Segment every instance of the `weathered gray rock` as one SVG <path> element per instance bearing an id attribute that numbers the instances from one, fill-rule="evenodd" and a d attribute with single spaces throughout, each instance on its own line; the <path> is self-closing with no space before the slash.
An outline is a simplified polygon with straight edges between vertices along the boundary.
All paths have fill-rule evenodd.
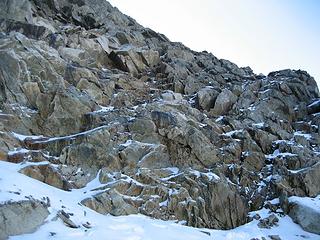
<path id="1" fill-rule="evenodd" d="M 24 174 L 26 174 L 25 175 L 40 181 L 57 188 L 65 190 L 69 190 L 72 188 L 72 184 L 67 181 L 63 176 L 61 172 L 56 169 L 52 166 L 48 164 L 49 165 L 41 165 L 29 166 L 24 168 L 19 171 Z"/>
<path id="2" fill-rule="evenodd" d="M 94 196 L 93 198 L 85 199 L 81 202 L 84 205 L 100 213 L 105 214 L 111 214 L 115 216 L 125 215 L 136 214 L 138 213 L 137 209 L 130 205 L 131 204 L 126 203 L 122 196 L 115 190 L 111 190 Z"/>
<path id="3" fill-rule="evenodd" d="M 1 1 L 0 4 L 0 14 L 1 18 L 19 21 L 22 22 L 27 22 L 32 23 L 33 20 L 32 15 L 32 4 L 27 0 L 14 0 L 12 1 Z"/>
<path id="4" fill-rule="evenodd" d="M 215 106 L 215 102 L 219 94 L 220 93 L 216 90 L 209 87 L 206 87 L 202 89 L 197 93 L 197 103 L 199 106 L 201 108 L 208 111 Z"/>
<path id="5" fill-rule="evenodd" d="M 191 226 L 225 229 L 233 228 L 246 222 L 248 209 L 257 210 L 263 207 L 265 200 L 285 195 L 314 196 L 319 194 L 319 174 L 320 148 L 318 103 L 319 93 L 315 80 L 304 71 L 284 70 L 271 73 L 267 76 L 257 75 L 248 67 L 242 68 L 227 60 L 220 60 L 208 52 L 194 52 L 182 44 L 170 42 L 165 36 L 143 27 L 104 0 L 55 1 L 27 0 L 0 1 L 0 159 L 14 163 L 28 161 L 41 163 L 21 169 L 24 174 L 61 189 L 81 188 L 98 175 L 101 185 L 96 187 L 101 193 L 82 201 L 86 206 L 105 214 L 121 215 L 139 213 L 163 220 L 180 220 Z M 67 215 L 59 211 L 61 220 L 69 227 L 79 227 Z M 265 220 L 267 225 L 276 222 L 274 218 Z"/>
<path id="6" fill-rule="evenodd" d="M 160 168 L 171 167 L 170 158 L 168 154 L 166 146 L 159 144 L 148 144 L 134 141 L 130 141 L 121 147 L 125 149 L 120 150 L 119 154 L 122 161 L 125 167 L 124 169 L 129 168 L 131 169 L 136 168 L 150 168 L 148 169 L 156 168 Z"/>
<path id="7" fill-rule="evenodd" d="M 278 218 L 275 214 L 271 214 L 271 215 L 263 219 L 259 219 L 258 227 L 259 226 L 261 228 L 272 228 L 274 226 L 278 226 L 279 219 Z"/>
<path id="8" fill-rule="evenodd" d="M 315 197 L 320 194 L 320 187 L 318 183 L 319 183 L 320 179 L 320 163 L 318 163 L 313 166 L 290 174 L 289 175 L 289 182 L 291 186 L 295 189 L 296 193 L 296 194 L 309 196 L 310 197 Z"/>
<path id="9" fill-rule="evenodd" d="M 22 33 L 26 36 L 33 39 L 43 39 L 45 38 L 51 33 L 50 30 L 43 26 L 40 26 L 23 22 L 22 22 L 11 20 L 0 19 L 0 27 L 4 32 L 9 33 L 14 31 Z"/>
<path id="10" fill-rule="evenodd" d="M 231 109 L 232 105 L 236 102 L 237 98 L 230 90 L 226 89 L 224 89 L 218 96 L 215 102 L 215 104 L 213 110 L 212 110 L 214 114 L 218 115 L 222 115 L 226 113 Z"/>
<path id="11" fill-rule="evenodd" d="M 79 228 L 79 226 L 74 223 L 70 218 L 70 215 L 64 211 L 63 210 L 59 210 L 61 211 L 58 211 L 57 216 L 62 220 L 65 225 L 71 228 Z"/>
<path id="12" fill-rule="evenodd" d="M 36 231 L 36 229 L 44 223 L 49 214 L 46 203 L 36 200 L 22 200 L 24 201 L 2 203 L 0 206 L 0 239 L 6 239 L 10 236 L 29 233 Z"/>
<path id="13" fill-rule="evenodd" d="M 289 205 L 289 215 L 293 220 L 294 222 L 298 224 L 306 231 L 318 234 L 320 234 L 320 213 L 319 209 L 316 209 L 304 204 L 303 202 L 297 201 L 291 201 Z"/>
<path id="14" fill-rule="evenodd" d="M 117 67 L 122 70 L 127 71 L 135 75 L 145 70 L 149 67 L 153 67 L 160 62 L 159 52 L 152 50 L 143 50 L 132 47 L 134 46 L 129 45 L 125 45 L 121 49 L 111 52 L 109 56 Z"/>

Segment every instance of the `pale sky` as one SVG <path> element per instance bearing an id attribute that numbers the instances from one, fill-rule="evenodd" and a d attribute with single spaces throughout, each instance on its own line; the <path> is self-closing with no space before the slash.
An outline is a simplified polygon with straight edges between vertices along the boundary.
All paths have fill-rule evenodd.
<path id="1" fill-rule="evenodd" d="M 198 51 L 207 50 L 219 58 L 227 59 L 235 63 L 239 66 L 250 66 L 257 73 L 267 74 L 271 71 L 289 68 L 307 70 L 317 81 L 320 86 L 320 0 L 108 0 L 111 4 L 126 14 L 132 17 L 144 26 L 164 34 L 172 41 L 181 42 L 192 49 Z"/>

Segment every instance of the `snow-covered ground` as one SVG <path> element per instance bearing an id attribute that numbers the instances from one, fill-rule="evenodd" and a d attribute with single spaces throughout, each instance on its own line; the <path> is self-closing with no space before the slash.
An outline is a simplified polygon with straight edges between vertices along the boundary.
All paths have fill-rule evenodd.
<path id="1" fill-rule="evenodd" d="M 258 221 L 255 220 L 245 225 L 232 230 L 224 231 L 220 230 L 200 229 L 180 225 L 171 221 L 167 221 L 156 220 L 140 215 L 135 215 L 119 217 L 107 216 L 98 213 L 78 204 L 81 200 L 91 195 L 90 190 L 100 185 L 97 178 L 88 184 L 85 188 L 74 190 L 70 192 L 60 190 L 18 173 L 18 170 L 27 165 L 25 164 L 19 165 L 0 161 L 0 202 L 4 202 L 10 200 L 20 200 L 31 195 L 36 199 L 41 199 L 44 197 L 49 197 L 51 205 L 49 209 L 50 214 L 45 224 L 38 229 L 35 233 L 11 237 L 10 239 L 20 240 L 62 239 L 77 239 L 81 240 L 85 239 L 92 240 L 98 239 L 125 240 L 187 240 L 203 240 L 210 239 L 218 240 L 222 239 L 233 240 L 246 240 L 264 237 L 269 240 L 269 235 L 279 235 L 282 240 L 296 240 L 300 239 L 319 240 L 320 236 L 303 231 L 300 226 L 293 223 L 289 217 L 279 217 L 279 225 L 269 229 L 262 229 L 257 226 Z M 70 219 L 81 227 L 74 229 L 66 227 L 60 219 L 54 220 L 57 213 L 61 209 L 69 213 L 73 213 Z M 257 212 L 262 217 L 268 216 L 268 210 L 264 209 Z M 310 200 L 314 206 L 319 206 L 320 197 Z M 82 226 L 82 224 L 89 222 L 92 228 L 88 229 Z M 309 200 L 304 202 L 308 204 Z"/>

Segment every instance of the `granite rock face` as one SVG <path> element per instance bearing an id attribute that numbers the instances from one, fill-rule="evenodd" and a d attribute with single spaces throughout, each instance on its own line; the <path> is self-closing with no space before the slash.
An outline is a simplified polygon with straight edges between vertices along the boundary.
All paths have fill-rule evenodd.
<path id="1" fill-rule="evenodd" d="M 23 200 L 25 201 L 11 202 L 7 202 L 0 205 L 0 239 L 7 239 L 9 236 L 30 233 L 34 232 L 36 229 L 44 223 L 49 214 L 46 203 L 40 201 L 34 200 Z"/>
<path id="2" fill-rule="evenodd" d="M 241 68 L 227 60 L 219 59 L 210 53 L 192 51 L 180 43 L 172 42 L 163 35 L 143 27 L 104 0 L 59 1 L 47 0 L 28 0 L 10 1 L 0 0 L 0 159 L 14 163 L 29 162 L 28 166 L 19 172 L 65 191 L 83 187 L 98 176 L 100 186 L 93 188 L 91 197 L 83 199 L 80 203 L 102 214 L 122 215 L 139 213 L 160 219 L 181 221 L 190 226 L 224 229 L 234 228 L 247 222 L 248 211 L 262 208 L 265 201 L 284 195 L 316 197 L 320 193 L 319 184 L 320 141 L 319 92 L 316 82 L 307 72 L 300 70 L 284 70 L 273 72 L 266 76 L 255 74 L 249 67 Z M 9 236 L 20 232 L 8 232 Z"/>

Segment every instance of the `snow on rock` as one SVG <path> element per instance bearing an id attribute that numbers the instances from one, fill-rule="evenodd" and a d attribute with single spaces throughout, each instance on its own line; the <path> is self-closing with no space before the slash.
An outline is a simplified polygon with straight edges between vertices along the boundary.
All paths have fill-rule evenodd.
<path id="1" fill-rule="evenodd" d="M 309 134 L 304 133 L 300 131 L 297 132 L 296 133 L 295 131 L 294 136 L 300 136 L 306 138 L 307 140 L 311 140 L 312 138 L 313 137 Z"/>
<path id="2" fill-rule="evenodd" d="M 32 139 L 35 140 L 44 138 L 44 136 L 40 135 L 41 136 L 27 135 L 20 134 L 13 132 L 12 131 L 12 136 L 21 141 L 23 141 L 28 138 L 28 139 Z"/>
<path id="3" fill-rule="evenodd" d="M 195 175 L 198 179 L 199 178 L 202 176 L 206 176 L 209 180 L 209 181 L 216 180 L 220 180 L 220 177 L 212 172 L 202 172 L 195 170 L 190 170 L 190 173 Z"/>
<path id="4" fill-rule="evenodd" d="M 98 178 L 89 183 L 86 187 L 69 192 L 54 188 L 43 183 L 23 175 L 17 172 L 25 165 L 18 165 L 0 161 L 0 202 L 24 200 L 26 196 L 31 196 L 36 199 L 50 198 L 50 205 L 49 209 L 50 213 L 46 223 L 33 233 L 10 237 L 11 240 L 55 239 L 64 240 L 76 238 L 80 240 L 84 239 L 97 240 L 106 238 L 114 240 L 133 240 L 138 239 L 151 240 L 161 240 L 166 239 L 171 240 L 204 240 L 208 239 L 223 240 L 245 240 L 253 238 L 266 238 L 270 235 L 278 235 L 283 240 L 297 240 L 305 239 L 314 240 L 319 239 L 319 235 L 312 234 L 304 231 L 287 216 L 283 217 L 279 216 L 279 226 L 268 229 L 262 229 L 257 226 L 258 221 L 254 220 L 244 225 L 232 230 L 222 230 L 200 229 L 183 226 L 171 221 L 164 221 L 152 219 L 141 215 L 134 215 L 118 217 L 114 217 L 109 215 L 102 215 L 78 204 L 83 199 L 94 193 L 88 190 L 100 185 Z M 62 209 L 66 212 L 71 213 L 70 220 L 80 227 L 72 228 L 65 226 L 61 220 L 56 218 L 57 213 Z M 259 211 L 251 213 L 251 215 L 258 213 L 262 217 L 268 216 L 268 210 L 263 209 Z M 303 200 L 309 204 L 311 204 L 312 200 Z M 165 206 L 167 201 L 159 203 Z M 297 199 L 290 198 L 291 202 Z M 318 208 L 318 203 L 313 206 Z"/>
<path id="5" fill-rule="evenodd" d="M 224 136 L 231 137 L 235 134 L 238 133 L 242 133 L 243 132 L 243 128 L 242 130 L 235 130 L 227 132 L 222 134 Z"/>
<path id="6" fill-rule="evenodd" d="M 307 106 L 310 107 L 316 106 L 320 104 L 320 99 L 318 99 L 312 103 Z"/>
<path id="7" fill-rule="evenodd" d="M 259 122 L 261 123 L 256 123 L 252 124 L 253 126 L 258 128 L 262 128 L 266 125 L 265 124 L 264 122 Z"/>
<path id="8" fill-rule="evenodd" d="M 304 197 L 300 197 L 294 196 L 289 198 L 289 202 L 294 203 L 299 203 L 301 205 L 307 206 L 315 211 L 319 212 L 320 214 L 320 195 L 314 198 Z"/>
<path id="9" fill-rule="evenodd" d="M 266 158 L 269 159 L 273 159 L 279 157 L 292 157 L 297 155 L 295 154 L 294 154 L 287 152 L 281 152 L 279 151 L 281 150 L 277 149 L 272 153 L 274 154 L 270 154 L 266 155 Z"/>
<path id="10" fill-rule="evenodd" d="M 279 235 L 282 239 L 317 238 L 303 230 L 287 217 L 277 216 L 280 225 L 267 230 L 258 229 L 256 220 L 246 224 L 248 209 L 262 209 L 265 199 L 278 198 L 284 185 L 298 195 L 315 196 L 319 194 L 317 165 L 320 160 L 319 110 L 319 93 L 315 80 L 303 70 L 281 70 L 265 76 L 256 74 L 248 67 L 240 68 L 229 60 L 219 59 L 206 51 L 196 52 L 179 43 L 170 42 L 164 35 L 143 27 L 104 0 L 84 1 L 46 1 L 22 0 L 16 1 L 0 1 L 1 22 L 0 27 L 0 70 L 3 83 L 0 114 L 0 158 L 16 164 L 0 162 L 0 202 L 22 200 L 31 195 L 37 200 L 49 197 L 51 206 L 47 222 L 36 233 L 12 238 L 17 239 L 147 239 L 251 239 Z M 118 217 L 104 216 L 87 208 L 84 199 L 92 199 L 92 210 L 102 206 L 106 215 L 130 204 L 141 214 L 171 222 L 158 221 L 138 215 Z M 68 192 L 53 188 L 46 179 L 51 179 L 50 184 L 63 182 L 77 188 Z M 176 223 L 197 227 L 223 229 L 238 228 L 226 231 L 191 228 L 177 225 Z M 75 227 L 71 229 L 63 224 Z"/>
<path id="11" fill-rule="evenodd" d="M 94 113 L 103 113 L 110 112 L 114 110 L 114 107 L 112 106 L 100 106 L 99 105 L 100 109 L 93 112 Z"/>
<path id="12" fill-rule="evenodd" d="M 298 197 L 294 196 L 289 198 L 289 216 L 305 230 L 313 233 L 320 234 L 320 195 L 314 198 L 304 197 Z"/>

